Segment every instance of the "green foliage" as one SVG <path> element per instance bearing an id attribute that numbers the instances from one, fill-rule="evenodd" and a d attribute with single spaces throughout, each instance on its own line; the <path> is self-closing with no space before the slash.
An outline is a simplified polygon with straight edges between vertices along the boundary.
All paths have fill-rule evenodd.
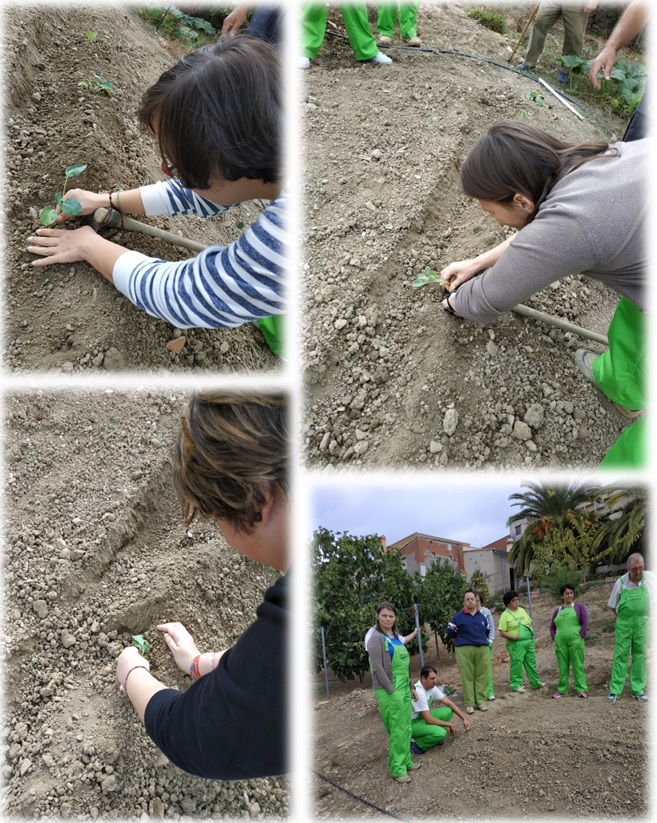
<path id="1" fill-rule="evenodd" d="M 588 61 L 576 55 L 562 55 L 559 59 L 563 66 L 568 69 L 570 73 L 575 75 L 580 74 L 586 74 L 590 71 L 591 61 Z"/>
<path id="2" fill-rule="evenodd" d="M 495 12 L 479 7 L 468 10 L 467 15 L 475 20 L 483 26 L 498 33 L 503 34 L 506 32 L 506 22 L 503 14 L 499 12 Z"/>
<path id="3" fill-rule="evenodd" d="M 421 620 L 426 623 L 440 636 L 442 641 L 448 648 L 452 648 L 452 642 L 445 636 L 447 624 L 463 605 L 463 596 L 467 586 L 465 574 L 446 560 L 445 560 L 433 562 L 422 581 L 419 593 L 418 602 Z"/>
<path id="4" fill-rule="evenodd" d="M 524 110 L 520 110 L 516 115 L 516 119 L 521 120 L 526 120 L 528 116 L 527 112 Z"/>
<path id="5" fill-rule="evenodd" d="M 94 31 L 86 31 L 85 35 L 87 39 L 90 43 L 94 43 L 97 38 L 98 34 L 98 32 Z"/>
<path id="6" fill-rule="evenodd" d="M 136 647 L 142 655 L 148 655 L 151 650 L 151 646 L 149 642 L 145 639 L 143 635 L 136 635 L 131 637 L 132 645 Z"/>
<path id="7" fill-rule="evenodd" d="M 172 40 L 178 41 L 187 48 L 195 49 L 206 43 L 216 39 L 218 32 L 208 21 L 202 18 L 192 16 L 173 6 L 164 7 L 160 6 L 147 6 L 140 9 L 138 14 L 156 26 L 157 31 Z"/>
<path id="8" fill-rule="evenodd" d="M 488 585 L 489 575 L 485 574 L 476 567 L 475 570 L 471 576 L 468 585 L 471 588 L 476 591 L 480 591 L 482 598 L 482 605 L 488 605 L 490 594 Z"/>
<path id="9" fill-rule="evenodd" d="M 624 60 L 618 60 L 610 73 L 610 82 L 605 81 L 602 71 L 598 74 L 604 91 L 611 99 L 612 106 L 622 115 L 630 115 L 636 108 L 645 90 L 646 69 L 644 65 L 632 63 Z M 588 78 L 593 60 L 585 60 L 575 55 L 564 55 L 558 59 L 571 73 L 569 89 L 573 90 L 573 76 L 584 75 Z"/>
<path id="10" fill-rule="evenodd" d="M 416 598 L 414 580 L 402 569 L 400 552 L 389 549 L 385 552 L 378 535 L 359 537 L 345 533 L 335 533 L 320 527 L 314 534 L 312 546 L 312 566 L 314 582 L 314 617 L 315 663 L 318 671 L 322 665 L 321 627 L 324 626 L 328 666 L 340 680 L 348 680 L 363 674 L 370 667 L 363 640 L 367 631 L 375 622 L 376 606 L 383 601 L 392 602 L 397 609 L 397 624 L 400 635 L 410 634 L 414 627 L 412 605 Z"/>
<path id="11" fill-rule="evenodd" d="M 448 281 L 441 278 L 439 276 L 434 270 L 427 266 L 424 271 L 420 273 L 416 279 L 412 283 L 412 287 L 418 288 L 431 283 L 437 283 L 442 286 L 447 286 L 449 285 Z"/>
<path id="12" fill-rule="evenodd" d="M 600 495 L 612 492 L 606 501 L 609 512 L 605 517 L 593 540 L 591 560 L 593 564 L 616 564 L 623 563 L 632 551 L 641 551 L 647 519 L 648 506 L 647 489 L 640 487 L 615 488 L 608 486 L 600 490 Z"/>
<path id="13" fill-rule="evenodd" d="M 562 598 L 560 590 L 562 585 L 567 584 L 573 584 L 576 597 L 585 574 L 584 570 L 576 570 L 554 564 L 547 573 L 538 573 L 533 576 L 534 584 L 547 591 L 551 597 L 560 603 L 562 602 Z"/>
<path id="14" fill-rule="evenodd" d="M 532 90 L 534 91 L 526 92 L 526 96 L 530 99 L 537 105 L 541 105 L 544 99 L 539 90 Z"/>
<path id="15" fill-rule="evenodd" d="M 73 198 L 64 199 L 64 195 L 66 191 L 68 180 L 83 173 L 87 169 L 87 164 L 74 164 L 66 167 L 63 190 L 54 194 L 55 205 L 42 208 L 39 213 L 39 220 L 41 225 L 46 226 L 52 226 L 56 221 L 58 214 L 56 207 L 59 206 L 63 213 L 69 215 L 77 215 L 82 213 L 82 207 L 79 201 Z"/>
<path id="16" fill-rule="evenodd" d="M 80 81 L 77 86 L 85 90 L 89 89 L 94 92 L 103 91 L 110 97 L 113 87 L 110 81 L 103 81 L 99 74 L 94 73 L 88 81 Z"/>

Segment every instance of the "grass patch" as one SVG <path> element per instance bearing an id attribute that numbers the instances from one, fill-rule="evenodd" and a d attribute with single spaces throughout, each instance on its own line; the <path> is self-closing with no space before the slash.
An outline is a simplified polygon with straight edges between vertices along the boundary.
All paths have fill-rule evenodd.
<path id="1" fill-rule="evenodd" d="M 480 7 L 476 7 L 467 11 L 467 15 L 475 20 L 484 27 L 501 34 L 506 33 L 506 22 L 503 14 L 499 12 L 494 12 Z"/>

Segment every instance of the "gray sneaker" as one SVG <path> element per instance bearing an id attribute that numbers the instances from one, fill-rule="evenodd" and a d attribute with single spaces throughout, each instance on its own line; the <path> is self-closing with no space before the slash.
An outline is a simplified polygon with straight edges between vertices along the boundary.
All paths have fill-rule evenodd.
<path id="1" fill-rule="evenodd" d="M 597 359 L 597 355 L 590 351 L 585 349 L 578 349 L 575 354 L 575 363 L 586 378 L 590 382 L 597 386 L 593 368 L 593 362 Z M 624 416 L 629 419 L 635 419 L 641 415 L 642 410 L 630 409 L 614 401 L 609 398 L 617 410 Z"/>

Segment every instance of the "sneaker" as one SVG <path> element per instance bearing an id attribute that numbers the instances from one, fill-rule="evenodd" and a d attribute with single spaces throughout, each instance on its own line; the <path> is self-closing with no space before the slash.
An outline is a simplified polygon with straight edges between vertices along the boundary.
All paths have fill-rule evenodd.
<path id="1" fill-rule="evenodd" d="M 524 61 L 515 66 L 516 70 L 523 71 L 532 71 L 537 67 L 533 66 L 528 66 Z"/>
<path id="2" fill-rule="evenodd" d="M 538 689 L 545 688 L 546 684 L 540 681 L 539 682 L 536 686 L 531 687 L 533 688 L 531 689 Z"/>
<path id="3" fill-rule="evenodd" d="M 380 35 L 377 39 L 377 43 L 380 45 L 388 46 L 392 45 L 393 42 L 392 37 L 385 35 Z"/>
<path id="4" fill-rule="evenodd" d="M 407 770 L 416 770 L 421 768 L 423 764 L 419 763 L 413 762 L 411 764 L 407 766 Z"/>
<path id="5" fill-rule="evenodd" d="M 608 701 L 613 703 L 617 701 L 619 697 L 620 696 L 612 693 L 610 693 L 608 697 Z"/>
<path id="6" fill-rule="evenodd" d="M 496 699 L 494 694 L 487 697 L 488 702 L 489 701 L 492 701 Z"/>
<path id="7" fill-rule="evenodd" d="M 488 707 L 484 704 L 480 704 L 476 706 L 479 711 L 487 711 L 488 709 Z"/>
<path id="8" fill-rule="evenodd" d="M 471 714 L 475 713 L 474 712 L 474 708 L 470 706 L 469 706 L 465 708 L 466 713 Z"/>
<path id="9" fill-rule="evenodd" d="M 305 56 L 297 56 L 297 67 L 303 69 L 310 69 L 310 59 Z"/>
<path id="10" fill-rule="evenodd" d="M 583 691 L 584 692 L 580 692 L 578 695 L 579 698 L 588 698 L 588 693 Z"/>
<path id="11" fill-rule="evenodd" d="M 410 745 L 410 750 L 413 755 L 420 755 L 424 754 L 424 750 L 418 746 L 418 744 L 412 738 Z"/>
<path id="12" fill-rule="evenodd" d="M 364 62 L 386 65 L 392 64 L 392 59 L 386 55 L 378 51 L 375 56 L 369 60 Z"/>
<path id="13" fill-rule="evenodd" d="M 564 71 L 560 71 L 558 75 L 557 80 L 560 84 L 565 85 L 567 84 L 569 80 L 569 76 L 568 72 Z"/>
<path id="14" fill-rule="evenodd" d="M 648 698 L 645 694 L 641 694 L 639 695 L 632 695 L 633 698 L 640 702 L 648 702 Z"/>
<path id="15" fill-rule="evenodd" d="M 552 695 L 553 699 L 560 699 L 563 695 L 560 693 L 557 692 Z"/>
<path id="16" fill-rule="evenodd" d="M 418 36 L 414 36 L 410 38 L 402 38 L 405 45 L 412 47 L 421 47 L 422 43 L 421 44 L 421 40 Z"/>
<path id="17" fill-rule="evenodd" d="M 407 783 L 411 782 L 411 778 L 408 774 L 396 777 L 393 778 L 396 782 L 401 783 Z"/>
<path id="18" fill-rule="evenodd" d="M 514 693 L 525 693 L 525 688 L 526 687 L 522 686 L 518 688 L 513 690 Z"/>
<path id="19" fill-rule="evenodd" d="M 593 369 L 593 361 L 599 356 L 590 351 L 585 349 L 578 349 L 575 354 L 575 362 L 579 369 L 590 382 L 597 386 Z M 612 400 L 612 403 L 621 414 L 629 419 L 634 419 L 640 416 L 642 410 L 630 409 L 619 404 Z"/>

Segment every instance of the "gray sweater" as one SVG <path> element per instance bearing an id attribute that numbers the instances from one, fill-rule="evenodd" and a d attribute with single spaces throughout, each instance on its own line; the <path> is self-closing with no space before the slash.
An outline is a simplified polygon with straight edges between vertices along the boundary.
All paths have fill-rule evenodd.
<path id="1" fill-rule="evenodd" d="M 634 303 L 643 311 L 647 310 L 646 280 L 647 272 L 646 228 L 648 217 L 647 194 L 652 140 L 648 138 L 630 143 L 616 143 L 620 156 L 602 158 L 588 162 L 567 175 L 554 186 L 532 222 L 519 231 L 509 247 L 495 265 L 466 282 L 457 290 L 455 302 L 457 313 L 468 320 L 487 322 L 507 312 L 530 296 L 563 277 L 580 272 L 603 282 Z"/>
<path id="2" fill-rule="evenodd" d="M 377 631 L 372 634 L 367 643 L 367 649 L 370 659 L 372 674 L 372 684 L 374 689 L 381 688 L 385 689 L 388 694 L 392 694 L 394 687 L 392 677 L 392 670 L 390 654 L 386 651 L 383 636 Z M 409 663 L 409 689 L 412 687 Z"/>

